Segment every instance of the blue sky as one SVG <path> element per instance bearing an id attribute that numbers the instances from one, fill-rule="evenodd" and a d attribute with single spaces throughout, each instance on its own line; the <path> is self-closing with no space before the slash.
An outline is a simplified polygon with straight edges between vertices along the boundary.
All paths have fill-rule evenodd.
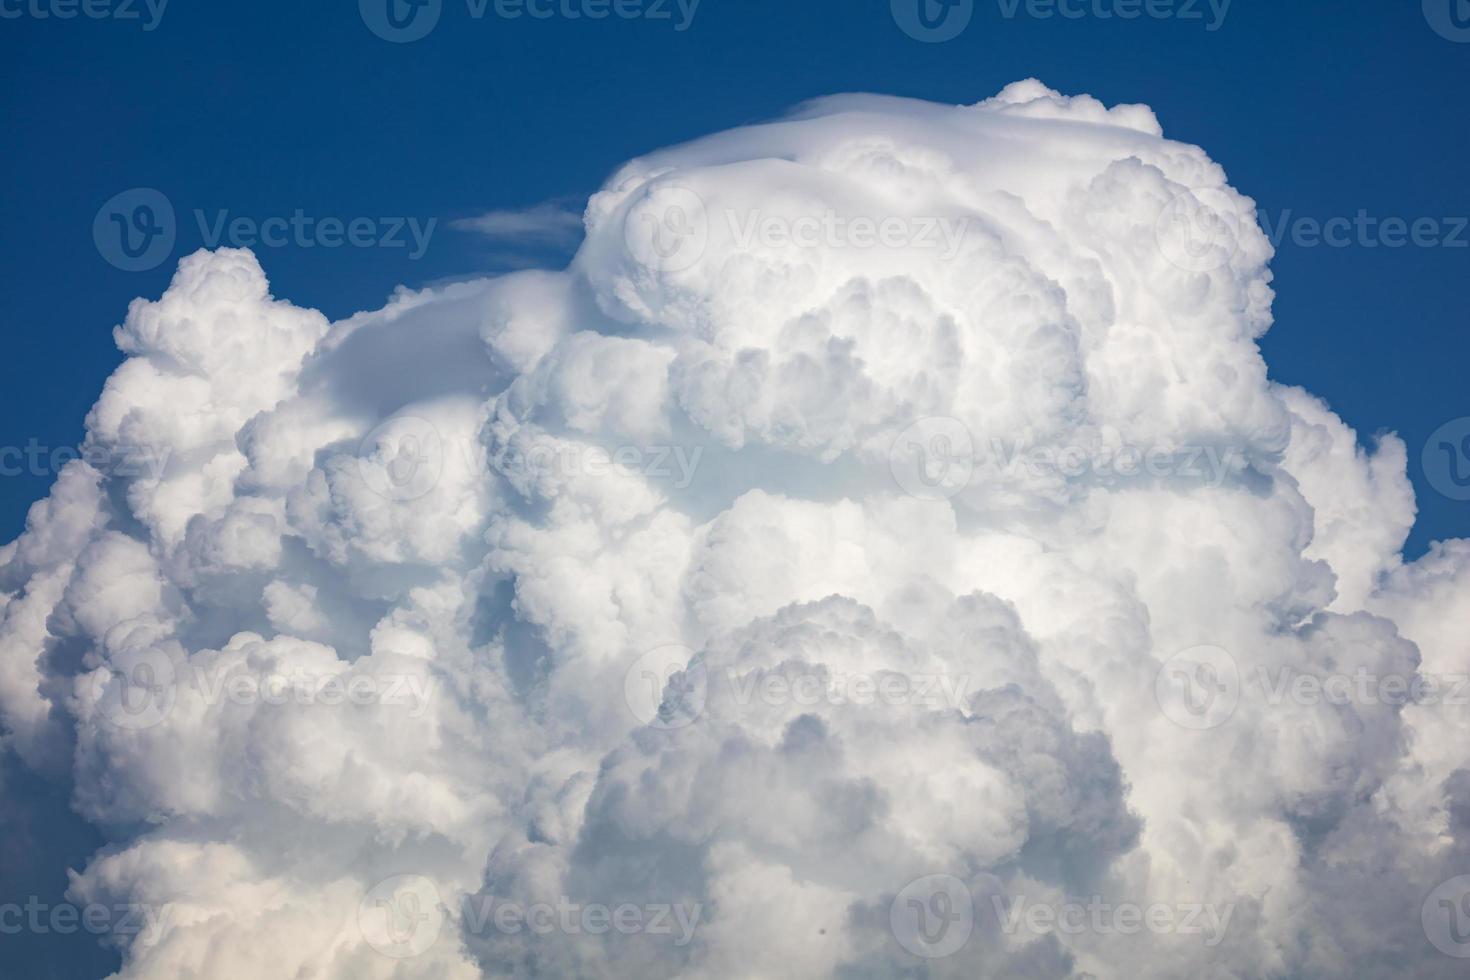
<path id="1" fill-rule="evenodd" d="M 379 304 L 399 282 L 415 286 L 530 261 L 560 262 L 569 247 L 564 237 L 510 253 L 448 223 L 453 219 L 556 201 L 577 204 L 622 161 L 659 146 L 779 114 L 806 98 L 842 91 L 876 91 L 957 103 L 976 101 L 1032 74 L 1061 91 L 1153 106 L 1170 136 L 1201 144 L 1286 232 L 1276 260 L 1277 324 L 1263 344 L 1274 378 L 1318 392 L 1361 433 L 1396 430 L 1408 443 L 1421 512 L 1410 553 L 1438 538 L 1470 535 L 1470 508 L 1430 488 L 1418 457 L 1441 424 L 1470 414 L 1463 385 L 1470 232 L 1455 218 L 1470 214 L 1464 95 L 1470 45 L 1452 40 L 1456 0 L 1380 3 L 1155 0 L 1150 9 L 1171 16 L 1122 19 L 1113 0 L 1077 0 L 1064 16 L 1047 3 L 976 0 L 965 30 L 944 43 L 920 43 L 901 30 L 888 0 L 703 0 L 694 8 L 622 0 L 637 17 L 510 19 L 469 0 L 444 0 L 433 30 L 413 43 L 389 43 L 371 32 L 357 3 L 228 4 L 91 2 L 114 16 L 56 18 L 53 0 L 2 0 L 0 118 L 10 151 L 0 156 L 0 257 L 9 285 L 0 300 L 9 346 L 0 381 L 0 444 L 46 452 L 78 444 L 85 412 L 119 358 L 108 335 L 133 297 L 160 295 L 176 261 L 238 217 L 372 218 L 360 241 L 402 241 L 405 247 L 301 247 L 292 240 L 258 250 L 277 294 L 337 317 Z M 160 190 L 178 212 L 178 240 L 162 265 L 134 273 L 109 265 L 94 244 L 93 221 L 104 201 L 138 187 Z M 1432 219 L 1420 241 L 1390 249 L 1376 231 L 1350 233 L 1343 248 L 1314 242 L 1310 221 Z M 47 463 L 0 479 L 0 528 L 8 540 L 53 479 Z"/>

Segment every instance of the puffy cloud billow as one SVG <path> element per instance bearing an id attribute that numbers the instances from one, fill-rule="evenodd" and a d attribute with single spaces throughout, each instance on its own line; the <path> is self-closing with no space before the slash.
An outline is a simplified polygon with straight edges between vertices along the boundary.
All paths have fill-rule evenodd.
<path id="1" fill-rule="evenodd" d="M 46 786 L 95 836 L 70 874 L 67 899 L 80 907 L 147 910 L 146 928 L 104 930 L 125 978 L 822 977 L 1461 977 L 1470 945 L 1470 648 L 1470 542 L 1444 542 L 1410 565 L 1399 554 L 1416 512 L 1402 442 L 1386 434 L 1366 446 L 1320 399 L 1272 382 L 1256 343 L 1272 323 L 1271 250 L 1246 199 L 1202 149 L 1168 140 L 1146 106 L 1104 106 L 1025 80 L 974 106 L 848 95 L 629 162 L 587 203 L 585 241 L 569 267 L 398 292 L 385 307 L 335 323 L 274 296 L 254 255 L 230 248 L 186 257 L 161 299 L 135 301 L 114 336 L 126 356 L 87 418 L 89 453 L 66 467 L 0 560 L 0 725 L 6 762 L 5 824 L 45 836 L 33 808 Z"/>

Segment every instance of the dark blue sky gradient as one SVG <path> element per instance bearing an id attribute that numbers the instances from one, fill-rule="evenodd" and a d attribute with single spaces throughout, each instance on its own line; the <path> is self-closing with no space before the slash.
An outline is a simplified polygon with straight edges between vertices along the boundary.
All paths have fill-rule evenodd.
<path id="1" fill-rule="evenodd" d="M 424 258 L 410 262 L 404 249 L 258 249 L 276 294 L 336 317 L 380 304 L 397 283 L 416 285 L 505 267 L 481 239 L 443 227 L 449 218 L 589 193 L 623 160 L 656 147 L 778 114 L 808 97 L 843 91 L 877 91 L 955 103 L 976 101 L 1031 74 L 1064 92 L 1152 105 L 1171 137 L 1201 144 L 1271 216 L 1439 218 L 1470 215 L 1466 102 L 1470 49 L 1433 32 L 1417 0 L 1234 0 L 1222 28 L 1211 33 L 1200 20 L 1005 19 L 996 0 L 978 0 L 970 28 L 947 44 L 919 44 L 896 28 L 887 0 L 703 0 L 688 32 L 665 21 L 471 20 L 463 0 L 447 0 L 439 28 L 418 43 L 390 45 L 367 30 L 352 0 L 171 1 L 156 31 L 118 20 L 0 19 L 0 265 L 7 281 L 0 302 L 7 354 L 0 362 L 0 445 L 76 446 L 85 413 L 119 358 L 109 336 L 133 297 L 159 295 L 178 257 L 201 246 L 192 209 L 249 216 L 436 217 L 442 221 Z M 1407 440 L 1422 513 L 1410 553 L 1436 538 L 1470 535 L 1470 509 L 1429 489 L 1417 461 L 1426 438 L 1444 421 L 1470 414 L 1464 381 L 1470 248 L 1306 248 L 1283 243 L 1276 261 L 1277 324 L 1264 345 L 1275 378 L 1320 393 L 1363 435 L 1394 429 Z M 180 212 L 180 239 L 171 261 L 149 272 L 125 273 L 105 263 L 92 243 L 92 220 L 104 200 L 135 186 L 161 189 Z M 53 475 L 0 476 L 0 538 L 11 539 Z"/>

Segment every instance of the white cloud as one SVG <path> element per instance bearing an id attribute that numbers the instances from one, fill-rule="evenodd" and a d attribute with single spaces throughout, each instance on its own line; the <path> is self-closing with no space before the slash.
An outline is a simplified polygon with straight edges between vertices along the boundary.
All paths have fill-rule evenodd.
<path id="1" fill-rule="evenodd" d="M 526 245 L 554 245 L 563 246 L 575 243 L 582 233 L 582 215 L 562 201 L 548 201 L 522 209 L 498 209 L 452 222 L 452 227 L 464 231 L 473 232 L 499 242 Z"/>
<path id="2" fill-rule="evenodd" d="M 1449 541 L 1410 565 L 1399 554 L 1415 513 L 1402 442 L 1385 435 L 1371 449 L 1311 394 L 1271 384 L 1256 341 L 1271 324 L 1270 245 L 1205 151 L 1165 139 L 1150 110 L 1062 96 L 1031 80 L 969 107 L 856 95 L 819 100 L 780 121 L 713 136 L 627 163 L 587 205 L 586 240 L 569 266 L 409 292 L 337 324 L 271 296 L 256 258 L 236 249 L 189 256 L 162 299 L 136 302 L 115 336 L 127 355 L 87 420 L 94 445 L 156 447 L 164 466 L 123 474 L 72 462 L 0 559 L 0 742 L 28 767 L 69 784 L 75 807 L 110 839 L 72 881 L 73 900 L 167 908 L 166 928 L 117 938 L 125 977 L 820 976 L 1458 976 L 1444 882 L 1470 870 L 1469 704 L 1311 700 L 1261 678 L 1470 676 L 1463 633 L 1470 547 Z M 476 219 L 481 232 L 548 241 L 569 232 L 567 212 L 551 206 Z"/>

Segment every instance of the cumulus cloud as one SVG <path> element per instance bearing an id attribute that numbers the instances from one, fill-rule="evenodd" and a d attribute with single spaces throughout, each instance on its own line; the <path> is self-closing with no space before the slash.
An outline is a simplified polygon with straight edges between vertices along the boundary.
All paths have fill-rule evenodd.
<path id="1" fill-rule="evenodd" d="M 1390 434 L 1365 443 L 1311 393 L 1272 383 L 1256 342 L 1272 324 L 1271 247 L 1246 199 L 1201 148 L 1168 140 L 1150 109 L 1062 95 L 1031 79 L 971 106 L 850 95 L 628 162 L 586 204 L 584 241 L 570 265 L 415 291 L 337 323 L 274 296 L 254 255 L 230 248 L 186 257 L 162 298 L 135 301 L 114 337 L 126 355 L 88 417 L 89 446 L 148 449 L 157 466 L 122 472 L 73 461 L 0 557 L 0 744 L 15 763 L 63 793 L 104 842 L 70 873 L 71 902 L 149 910 L 144 929 L 109 932 L 124 977 L 1065 977 L 1458 976 L 1470 947 L 1470 680 L 1461 625 L 1470 613 L 1470 544 L 1444 541 L 1416 563 L 1399 554 L 1416 512 L 1402 443 Z M 560 238 L 564 211 L 478 218 L 482 232 Z"/>

